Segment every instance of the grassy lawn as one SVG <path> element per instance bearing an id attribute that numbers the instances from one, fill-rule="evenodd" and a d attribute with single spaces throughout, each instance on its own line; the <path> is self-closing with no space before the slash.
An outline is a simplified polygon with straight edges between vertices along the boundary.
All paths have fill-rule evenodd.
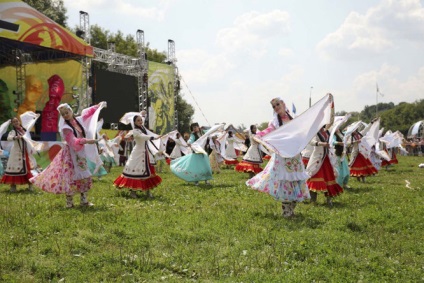
<path id="1" fill-rule="evenodd" d="M 244 183 L 248 176 L 225 168 L 220 175 L 215 175 L 211 185 L 202 184 L 194 186 L 176 178 L 165 164 L 161 185 L 153 191 L 155 199 L 146 199 L 141 193 L 139 199 L 131 199 L 127 190 L 116 190 L 111 183 L 122 171 L 122 167 L 114 167 L 109 175 L 95 181 L 93 189 L 89 193 L 89 200 L 95 203 L 95 207 L 66 209 L 64 196 L 45 193 L 38 189 L 33 193 L 20 186 L 18 193 L 10 193 L 8 186 L 0 185 L 0 281 L 9 282 L 248 282 L 424 282 L 424 169 L 418 168 L 418 164 L 424 162 L 424 157 L 399 157 L 398 164 L 363 183 L 350 179 L 351 188 L 334 200 L 334 208 L 326 207 L 324 195 L 318 195 L 318 205 L 301 204 L 296 208 L 297 216 L 292 219 L 281 218 L 281 205 L 267 195 L 248 189 Z M 75 204 L 80 203 L 76 195 Z"/>

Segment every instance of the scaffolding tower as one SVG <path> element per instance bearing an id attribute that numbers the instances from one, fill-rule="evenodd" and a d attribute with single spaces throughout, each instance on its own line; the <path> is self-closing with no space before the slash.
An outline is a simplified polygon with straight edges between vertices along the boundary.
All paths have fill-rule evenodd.
<path id="1" fill-rule="evenodd" d="M 177 101 L 180 89 L 180 77 L 176 63 L 177 61 L 175 51 L 175 42 L 169 38 L 168 43 L 168 55 L 165 63 L 166 63 L 173 66 L 174 68 L 174 83 L 172 86 L 168 86 L 173 88 L 174 98 L 174 129 L 178 129 L 179 120 L 178 119 Z"/>
<path id="2" fill-rule="evenodd" d="M 82 77 L 80 91 L 80 96 L 77 102 L 77 109 L 73 109 L 79 115 L 83 109 L 86 108 L 92 104 L 91 94 L 92 92 L 90 87 L 89 89 L 88 83 L 90 75 L 91 59 L 83 55 L 80 60 L 82 68 Z M 79 33 L 83 40 L 90 44 L 90 35 L 89 16 L 88 12 L 80 11 L 80 22 Z"/>

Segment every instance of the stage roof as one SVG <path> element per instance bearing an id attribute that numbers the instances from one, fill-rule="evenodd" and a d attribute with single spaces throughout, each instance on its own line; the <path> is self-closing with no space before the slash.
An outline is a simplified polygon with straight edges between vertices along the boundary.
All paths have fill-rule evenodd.
<path id="1" fill-rule="evenodd" d="M 7 64 L 11 59 L 6 57 L 12 57 L 13 62 L 13 55 L 11 50 L 15 49 L 19 49 L 30 53 L 35 52 L 35 56 L 34 61 L 85 56 L 93 57 L 93 47 L 89 45 L 70 31 L 50 19 L 22 1 L 4 0 L 0 0 L 0 40 L 1 44 L 0 51 L 0 64 Z"/>

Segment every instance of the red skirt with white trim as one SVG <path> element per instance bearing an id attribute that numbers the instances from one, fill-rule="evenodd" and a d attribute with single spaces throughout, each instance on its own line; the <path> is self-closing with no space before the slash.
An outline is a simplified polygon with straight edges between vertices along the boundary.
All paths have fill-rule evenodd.
<path id="1" fill-rule="evenodd" d="M 364 177 L 374 175 L 379 172 L 378 171 L 372 164 L 370 160 L 366 158 L 360 153 L 359 152 L 354 162 L 350 167 L 350 176 L 355 177 Z"/>
<path id="2" fill-rule="evenodd" d="M 25 152 L 26 157 L 25 161 L 26 165 L 26 169 L 27 173 L 24 175 L 15 176 L 13 175 L 8 175 L 5 171 L 0 183 L 5 184 L 11 184 L 19 185 L 30 184 L 30 183 L 29 179 L 33 177 L 33 176 L 30 169 L 31 168 L 30 165 L 28 154 L 29 153 Z"/>
<path id="3" fill-rule="evenodd" d="M 235 171 L 240 172 L 247 173 L 252 172 L 256 174 L 264 170 L 260 167 L 260 164 L 252 163 L 242 160 L 244 161 L 239 162 L 235 168 Z"/>
<path id="4" fill-rule="evenodd" d="M 396 154 L 393 150 L 392 152 L 392 157 L 390 161 L 390 164 L 398 164 L 398 162 Z"/>
<path id="5" fill-rule="evenodd" d="M 334 172 L 333 167 L 331 164 L 328 156 L 326 156 L 321 167 L 318 172 L 305 182 L 306 183 L 310 191 L 319 192 L 325 192 L 327 196 L 333 197 L 338 195 L 343 192 L 343 188 L 337 183 Z"/>
<path id="6" fill-rule="evenodd" d="M 270 155 L 266 155 L 262 158 L 265 160 L 270 160 L 271 156 Z"/>
<path id="7" fill-rule="evenodd" d="M 236 159 L 232 160 L 224 160 L 224 163 L 227 165 L 236 165 L 240 162 Z"/>
<path id="8" fill-rule="evenodd" d="M 153 189 L 153 188 L 158 186 L 162 181 L 161 177 L 155 174 L 155 171 L 153 166 L 149 165 L 150 166 L 151 176 L 145 179 L 136 179 L 127 177 L 122 174 L 114 181 L 113 185 L 119 189 L 126 188 L 128 188 L 132 190 L 138 190 L 145 191 Z"/>

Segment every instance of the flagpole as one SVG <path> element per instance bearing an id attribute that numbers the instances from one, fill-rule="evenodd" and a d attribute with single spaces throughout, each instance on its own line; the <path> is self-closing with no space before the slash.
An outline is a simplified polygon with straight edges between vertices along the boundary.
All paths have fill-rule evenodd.
<path id="1" fill-rule="evenodd" d="M 378 94 L 379 92 L 378 85 L 376 82 L 376 119 L 378 116 Z"/>

